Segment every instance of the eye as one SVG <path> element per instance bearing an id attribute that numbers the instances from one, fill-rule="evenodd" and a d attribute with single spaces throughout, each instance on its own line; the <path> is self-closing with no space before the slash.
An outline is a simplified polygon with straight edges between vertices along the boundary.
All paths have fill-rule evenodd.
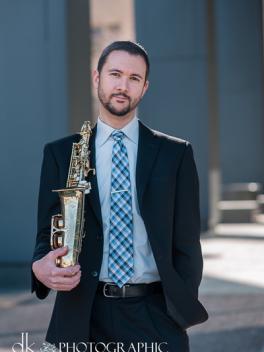
<path id="1" fill-rule="evenodd" d="M 134 76 L 133 76 L 129 78 L 131 79 L 131 80 L 139 82 L 140 80 L 138 77 Z"/>
<path id="2" fill-rule="evenodd" d="M 118 72 L 111 72 L 110 75 L 114 77 L 120 77 L 120 73 Z"/>

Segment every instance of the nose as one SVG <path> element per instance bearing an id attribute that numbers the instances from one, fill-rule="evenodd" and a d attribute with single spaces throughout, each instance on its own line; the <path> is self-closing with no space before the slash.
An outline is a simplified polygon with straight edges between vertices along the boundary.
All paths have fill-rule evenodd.
<path id="1" fill-rule="evenodd" d="M 122 77 L 122 78 L 118 80 L 117 90 L 124 92 L 127 92 L 128 90 L 128 79 L 126 77 Z"/>

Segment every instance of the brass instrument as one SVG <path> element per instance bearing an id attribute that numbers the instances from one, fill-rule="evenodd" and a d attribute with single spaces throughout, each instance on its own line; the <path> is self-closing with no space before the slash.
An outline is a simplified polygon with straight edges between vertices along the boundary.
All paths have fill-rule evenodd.
<path id="1" fill-rule="evenodd" d="M 88 148 L 91 132 L 90 121 L 85 121 L 80 132 L 81 138 L 78 143 L 73 143 L 70 163 L 67 181 L 65 189 L 52 190 L 59 193 L 62 214 L 59 214 L 52 216 L 51 225 L 51 240 L 50 240 L 52 249 L 56 249 L 68 245 L 68 253 L 64 256 L 56 258 L 56 265 L 60 267 L 67 267 L 78 263 L 78 257 L 81 250 L 82 240 L 85 235 L 84 230 L 84 214 L 85 194 L 90 193 L 91 189 L 91 184 L 85 180 L 91 170 L 95 175 L 95 169 L 91 169 L 89 156 L 90 152 Z"/>

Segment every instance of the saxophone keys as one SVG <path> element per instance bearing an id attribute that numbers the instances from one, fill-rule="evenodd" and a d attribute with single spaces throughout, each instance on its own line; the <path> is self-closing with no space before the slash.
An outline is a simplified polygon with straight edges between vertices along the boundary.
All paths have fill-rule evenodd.
<path id="1" fill-rule="evenodd" d="M 64 220 L 63 219 L 59 219 L 57 225 L 58 229 L 60 229 L 64 228 Z"/>

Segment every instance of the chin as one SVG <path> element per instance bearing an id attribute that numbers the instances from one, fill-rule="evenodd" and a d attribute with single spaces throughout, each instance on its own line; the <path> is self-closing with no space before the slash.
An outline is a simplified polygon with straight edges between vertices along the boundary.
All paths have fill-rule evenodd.
<path id="1" fill-rule="evenodd" d="M 125 119 L 127 116 L 128 112 L 123 113 L 121 112 L 116 112 L 111 114 L 113 114 L 113 115 L 120 119 Z"/>
<path id="2" fill-rule="evenodd" d="M 123 118 L 121 117 L 125 118 L 127 115 L 128 114 L 130 113 L 130 110 L 124 109 L 123 110 L 111 109 L 110 112 L 114 115 L 120 118 Z"/>

